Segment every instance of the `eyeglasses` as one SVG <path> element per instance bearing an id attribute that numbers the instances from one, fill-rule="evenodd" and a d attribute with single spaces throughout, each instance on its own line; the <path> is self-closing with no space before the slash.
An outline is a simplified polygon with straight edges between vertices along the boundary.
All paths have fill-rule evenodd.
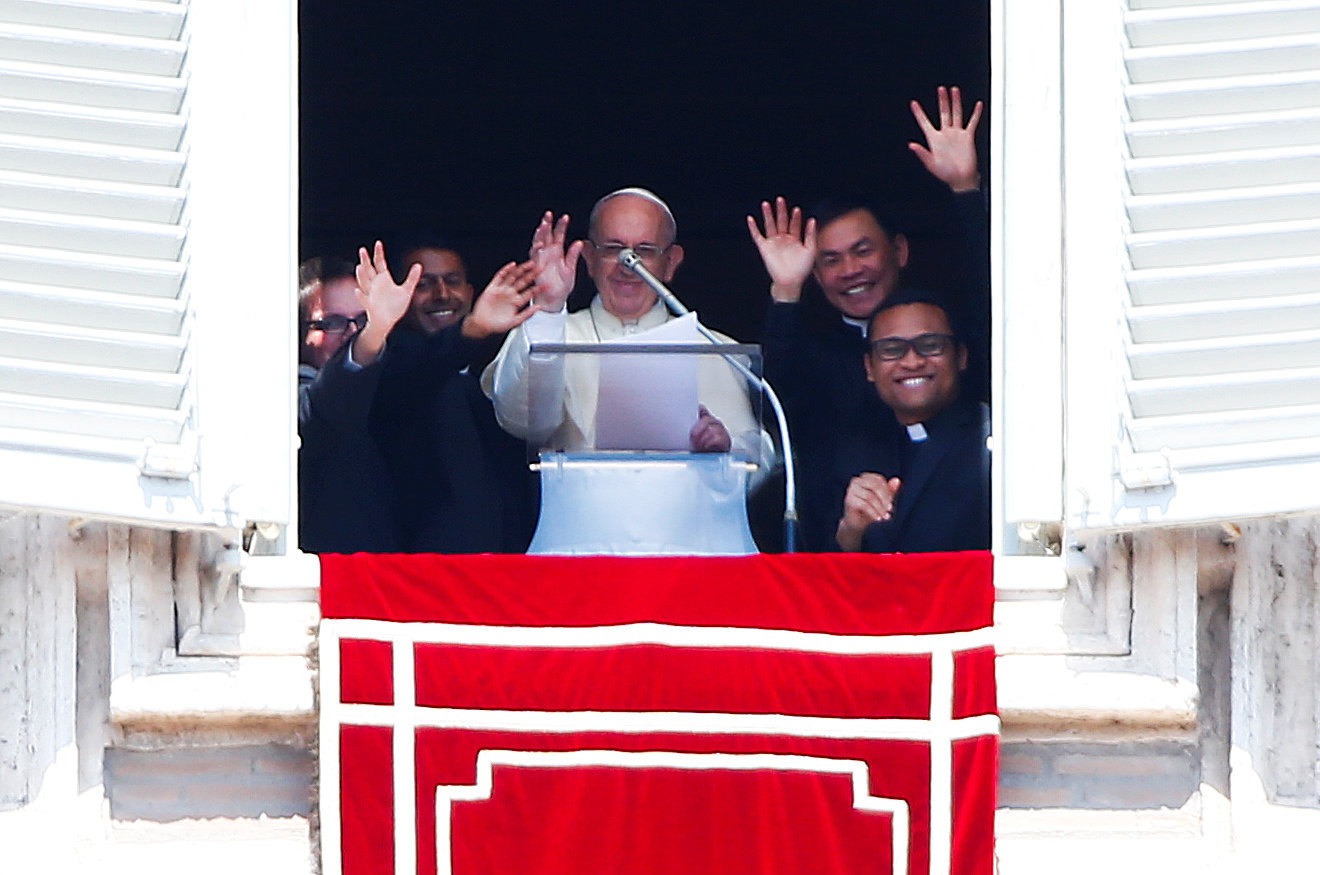
<path id="1" fill-rule="evenodd" d="M 927 333 L 912 338 L 894 337 L 879 338 L 871 342 L 871 347 L 879 358 L 884 361 L 895 361 L 903 358 L 909 350 L 914 350 L 922 358 L 938 357 L 947 354 L 956 343 L 956 337 L 947 334 Z"/>
<path id="2" fill-rule="evenodd" d="M 368 317 L 365 312 L 352 317 L 348 317 L 338 314 L 332 314 L 319 319 L 308 320 L 307 327 L 311 330 L 319 330 L 336 334 L 343 334 L 349 331 L 351 326 L 354 332 L 359 331 L 367 325 Z"/>
<path id="3" fill-rule="evenodd" d="M 588 239 L 588 242 L 599 256 L 608 261 L 617 261 L 624 249 L 632 249 L 643 262 L 650 264 L 657 263 L 673 244 L 662 248 L 651 244 L 630 245 L 621 243 L 597 243 Z"/>

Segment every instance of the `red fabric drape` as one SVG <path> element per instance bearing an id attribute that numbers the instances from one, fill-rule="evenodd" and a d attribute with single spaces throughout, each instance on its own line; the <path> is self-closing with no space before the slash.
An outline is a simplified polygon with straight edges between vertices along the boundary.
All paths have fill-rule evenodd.
<path id="1" fill-rule="evenodd" d="M 993 654 L 982 631 L 992 623 L 993 593 L 988 553 L 895 556 L 817 555 L 647 559 L 498 556 L 323 556 L 323 637 L 335 645 L 339 671 L 323 680 L 324 731 L 334 732 L 341 793 L 339 846 L 324 852 L 347 872 L 566 873 L 845 873 L 894 871 L 895 826 L 901 826 L 907 872 L 988 875 L 992 871 L 996 736 Z M 414 759 L 411 793 L 400 801 L 394 781 L 397 731 Z M 413 831 L 417 857 L 403 865 L 394 859 L 395 830 Z M 891 813 L 906 808 L 906 827 Z"/>

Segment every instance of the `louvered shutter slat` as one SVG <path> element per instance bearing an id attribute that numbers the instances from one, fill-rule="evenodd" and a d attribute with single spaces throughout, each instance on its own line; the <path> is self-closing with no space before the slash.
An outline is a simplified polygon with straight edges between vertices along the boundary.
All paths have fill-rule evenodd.
<path id="1" fill-rule="evenodd" d="M 0 393 L 0 421 L 5 427 L 55 433 L 85 439 L 103 438 L 130 442 L 141 448 L 146 440 L 167 444 L 177 444 L 184 438 L 185 418 L 179 411 L 155 409 L 124 404 L 79 400 L 69 400 Z M 74 445 L 87 452 L 89 444 L 83 439 Z"/>
<path id="2" fill-rule="evenodd" d="M 0 170 L 49 176 L 70 180 L 70 186 L 81 180 L 136 185 L 149 185 L 177 189 L 182 179 L 184 164 L 182 156 L 174 151 L 129 148 L 122 145 L 109 149 L 99 149 L 68 141 L 0 135 Z M 0 109 L 0 126 L 4 123 Z"/>
<path id="3" fill-rule="evenodd" d="M 1259 221 L 1281 221 L 1308 219 L 1320 214 L 1320 182 L 1293 185 L 1265 186 L 1169 195 L 1134 196 L 1128 201 L 1128 215 L 1134 232 L 1161 231 L 1175 231 L 1235 224 L 1242 215 L 1252 215 Z"/>
<path id="4" fill-rule="evenodd" d="M 1128 15 L 1126 31 L 1132 46 L 1173 45 L 1280 36 L 1320 30 L 1320 5 L 1310 0 L 1279 0 L 1279 2 L 1235 2 L 1212 4 L 1196 4 L 1190 7 L 1180 3 L 1143 3 Z"/>
<path id="5" fill-rule="evenodd" d="M 1126 283 L 1130 300 L 1135 307 L 1193 301 L 1234 301 L 1254 297 L 1313 292 L 1320 287 L 1320 255 L 1296 258 L 1253 261 L 1219 266 L 1214 273 L 1208 274 L 1199 267 L 1151 269 L 1130 273 Z M 1141 318 L 1142 311 L 1134 308 L 1128 318 Z"/>
<path id="6" fill-rule="evenodd" d="M 1135 449 L 1140 452 L 1156 452 L 1167 449 L 1178 450 L 1206 448 L 1219 448 L 1224 451 L 1241 453 L 1250 446 L 1283 440 L 1313 439 L 1320 434 L 1320 405 L 1294 405 L 1283 411 L 1275 410 L 1215 411 L 1209 414 L 1168 417 L 1147 417 L 1134 426 L 1132 436 Z"/>
<path id="7" fill-rule="evenodd" d="M 35 396 L 53 399 L 83 400 L 94 402 L 113 402 L 137 406 L 161 408 L 173 412 L 179 407 L 186 385 L 186 375 L 173 372 L 155 373 L 118 369 L 100 366 L 79 366 L 62 363 L 42 367 L 26 361 L 0 358 L 0 392 Z"/>
<path id="8" fill-rule="evenodd" d="M 1183 160 L 1190 154 L 1210 152 L 1237 152 L 1241 150 L 1312 146 L 1320 140 L 1320 107 L 1308 107 L 1299 109 L 1270 112 L 1225 113 L 1174 120 L 1134 121 L 1127 124 L 1127 142 L 1132 156 L 1137 159 L 1176 156 Z"/>
<path id="9" fill-rule="evenodd" d="M 1174 79 L 1188 80 L 1292 71 L 1302 67 L 1314 67 L 1320 47 L 1310 35 L 1303 34 L 1252 40 L 1236 40 L 1232 42 L 1186 45 L 1155 49 L 1135 49 L 1128 52 L 1126 62 L 1129 78 L 1135 83 Z"/>
<path id="10" fill-rule="evenodd" d="M 15 61 L 0 61 L 0 96 L 21 99 L 67 103 L 96 108 L 168 113 L 178 112 L 182 104 L 185 87 L 183 80 L 167 78 L 105 72 Z"/>
<path id="11" fill-rule="evenodd" d="M 177 114 L 117 111 L 32 100 L 5 99 L 0 97 L 0 141 L 13 151 L 23 147 L 48 150 L 56 157 L 63 155 L 87 155 L 108 160 L 111 167 L 124 161 L 152 158 L 157 162 L 168 162 L 167 155 L 120 154 L 118 146 L 174 153 L 181 145 L 185 128 L 184 119 Z M 42 143 L 24 139 L 29 136 L 55 139 L 55 143 Z M 15 168 L 41 170 L 41 165 Z M 110 147 L 110 155 L 106 149 L 96 150 L 97 146 Z"/>
<path id="12" fill-rule="evenodd" d="M 1231 335 L 1244 319 L 1250 319 L 1257 331 L 1284 332 L 1299 330 L 1320 330 L 1320 293 L 1307 295 L 1254 298 L 1248 301 L 1201 301 L 1184 304 L 1152 305 L 1133 310 L 1128 320 L 1133 340 L 1138 343 L 1156 343 L 1181 340 L 1216 339 Z"/>
<path id="13" fill-rule="evenodd" d="M 175 39 L 151 40 L 129 37 L 114 38 L 104 34 L 85 34 L 65 29 L 37 27 L 6 23 L 0 25 L 0 59 L 91 68 L 99 70 L 160 76 L 177 77 L 181 71 L 185 52 L 184 46 Z"/>
<path id="14" fill-rule="evenodd" d="M 175 336 L 181 335 L 185 314 L 185 301 L 149 296 L 0 281 L 0 319 L 47 323 L 60 326 L 111 329 Z"/>
<path id="15" fill-rule="evenodd" d="M 156 0 L 130 0 L 126 2 L 80 2 L 76 0 L 0 0 L 0 20 L 8 22 L 66 28 L 72 31 L 84 31 L 101 34 L 178 39 L 182 33 L 185 11 L 181 3 Z"/>
<path id="16" fill-rule="evenodd" d="M 0 208 L 72 214 L 90 217 L 159 223 L 175 227 L 182 218 L 184 193 L 176 187 L 107 183 L 81 182 L 65 178 L 0 170 Z"/>

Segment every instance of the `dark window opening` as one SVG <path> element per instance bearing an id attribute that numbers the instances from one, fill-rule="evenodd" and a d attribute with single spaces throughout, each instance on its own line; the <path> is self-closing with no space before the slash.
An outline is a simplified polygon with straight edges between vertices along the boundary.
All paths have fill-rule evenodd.
<path id="1" fill-rule="evenodd" d="M 589 206 L 603 193 L 629 184 L 651 187 L 673 207 L 687 255 L 673 286 L 706 324 L 746 342 L 759 342 L 769 283 L 743 219 L 776 194 L 807 207 L 824 194 L 856 191 L 895 203 L 906 217 L 913 252 L 908 284 L 937 288 L 949 278 L 962 243 L 949 194 L 908 151 L 907 143 L 920 137 L 907 105 L 915 97 L 933 114 L 936 86 L 958 84 L 970 103 L 989 98 L 989 8 L 985 0 L 934 0 L 923 4 L 828 3 L 787 11 L 764 5 L 668 4 L 637 8 L 568 4 L 513 11 L 479 4 L 398 3 L 372 9 L 351 3 L 300 5 L 301 256 L 351 254 L 357 247 L 426 227 L 456 235 L 478 291 L 501 263 L 525 257 L 531 232 L 543 210 L 573 214 L 572 236 L 585 236 Z M 982 177 L 988 177 L 989 106 L 979 133 Z M 571 308 L 587 303 L 588 281 L 581 273 Z"/>

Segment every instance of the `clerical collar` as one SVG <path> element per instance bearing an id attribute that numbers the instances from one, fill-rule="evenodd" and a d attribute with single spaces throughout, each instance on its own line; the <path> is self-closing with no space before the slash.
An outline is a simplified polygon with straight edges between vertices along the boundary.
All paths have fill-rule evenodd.
<path id="1" fill-rule="evenodd" d="M 664 323 L 670 318 L 663 302 L 657 301 L 650 310 L 643 314 L 637 320 L 623 321 L 606 310 L 598 293 L 593 299 L 589 307 L 589 314 L 595 336 L 597 341 L 606 341 L 648 330 Z"/>
<path id="2" fill-rule="evenodd" d="M 847 315 L 841 314 L 842 321 L 852 326 L 860 331 L 863 339 L 867 339 L 869 325 L 868 320 L 855 318 L 851 317 Z"/>
<path id="3" fill-rule="evenodd" d="M 925 427 L 922 423 L 915 423 L 906 426 L 907 433 L 910 440 L 914 442 L 924 442 L 928 437 L 928 433 Z"/>

